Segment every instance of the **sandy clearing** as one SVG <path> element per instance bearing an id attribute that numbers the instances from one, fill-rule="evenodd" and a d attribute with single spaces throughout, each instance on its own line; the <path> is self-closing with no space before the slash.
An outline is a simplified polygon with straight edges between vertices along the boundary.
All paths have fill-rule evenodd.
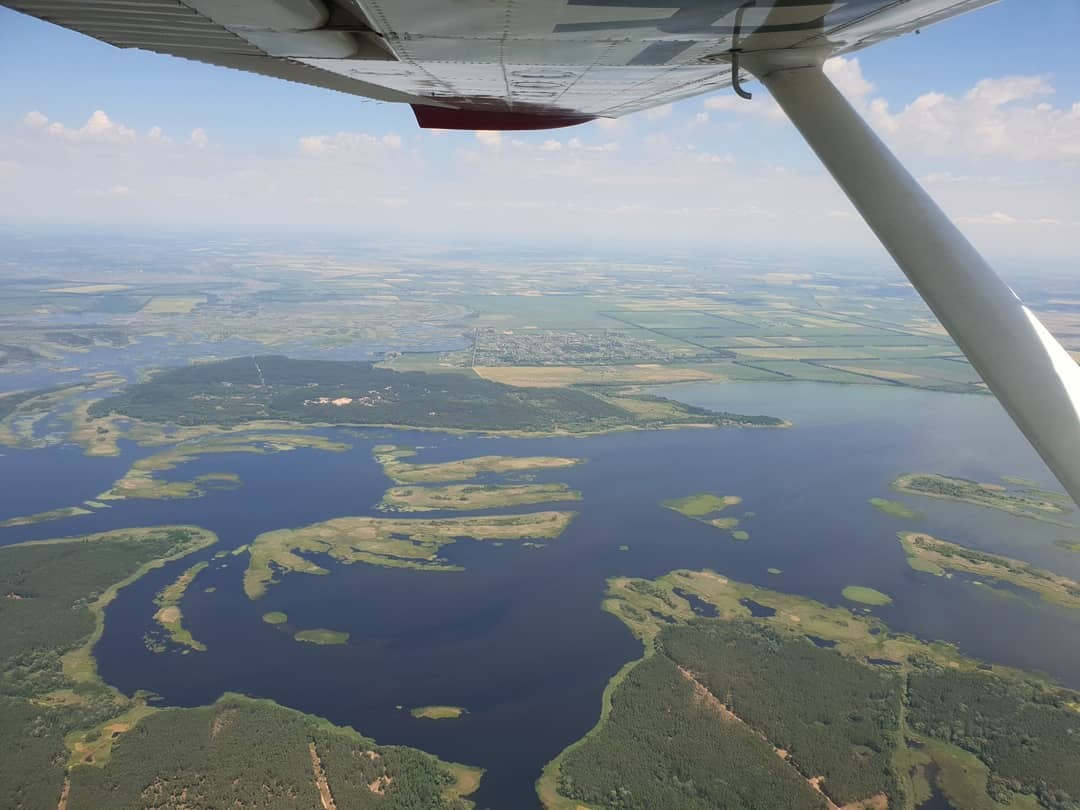
<path id="1" fill-rule="evenodd" d="M 336 804 L 332 795 L 314 742 L 310 742 L 308 747 L 316 786 L 319 793 L 322 806 L 324 810 L 336 810 Z"/>

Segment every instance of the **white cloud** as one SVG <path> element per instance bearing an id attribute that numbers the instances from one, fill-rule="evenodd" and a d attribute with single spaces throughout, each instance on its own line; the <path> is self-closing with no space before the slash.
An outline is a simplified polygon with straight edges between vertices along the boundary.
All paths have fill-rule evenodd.
<path id="1" fill-rule="evenodd" d="M 107 193 L 112 196 L 126 197 L 132 195 L 132 190 L 127 186 L 118 184 L 109 188 Z"/>
<path id="2" fill-rule="evenodd" d="M 475 135 L 476 139 L 485 146 L 492 148 L 498 148 L 502 142 L 502 137 L 501 132 L 485 130 L 476 130 Z"/>
<path id="3" fill-rule="evenodd" d="M 23 119 L 24 126 L 34 129 L 42 129 L 49 121 L 48 117 L 41 113 L 40 111 L 35 110 L 26 114 Z"/>
<path id="4" fill-rule="evenodd" d="M 172 138 L 164 134 L 162 128 L 158 126 L 154 126 L 147 132 L 147 140 L 152 143 L 164 145 L 169 145 L 173 143 Z"/>
<path id="5" fill-rule="evenodd" d="M 659 121 L 670 117 L 674 109 L 672 104 L 667 104 L 665 105 L 648 110 L 643 114 L 647 121 Z"/>
<path id="6" fill-rule="evenodd" d="M 51 135 L 73 142 L 130 143 L 136 139 L 136 134 L 134 130 L 120 123 L 112 121 L 104 111 L 98 110 L 93 112 L 84 125 L 78 129 L 69 129 L 59 122 L 48 124 L 46 131 Z"/>
<path id="7" fill-rule="evenodd" d="M 700 163 L 704 163 L 718 165 L 734 165 L 736 160 L 733 154 L 729 153 L 722 154 L 702 153 L 697 155 L 696 160 Z"/>
<path id="8" fill-rule="evenodd" d="M 1054 218 L 1020 218 L 1000 211 L 996 211 L 986 215 L 976 216 L 963 216 L 955 218 L 958 224 L 967 225 L 1012 226 L 1024 225 L 1047 226 L 1060 226 L 1063 222 Z"/>
<path id="9" fill-rule="evenodd" d="M 543 151 L 549 151 L 549 152 L 562 150 L 563 146 L 560 141 L 553 139 L 548 139 L 543 142 L 539 148 Z"/>
<path id="10" fill-rule="evenodd" d="M 191 146 L 197 149 L 205 149 L 209 143 L 209 139 L 204 129 L 202 127 L 193 129 L 189 137 L 188 142 Z"/>
<path id="11" fill-rule="evenodd" d="M 883 101 L 875 101 L 871 115 L 872 122 L 898 144 L 915 148 L 925 154 L 944 157 L 988 158 L 997 157 L 1020 161 L 1074 161 L 1080 157 L 1080 102 L 1067 107 L 1057 107 L 1041 99 L 1054 93 L 1047 77 L 1031 76 L 1014 76 L 980 81 L 960 99 L 939 93 L 925 94 L 894 114 Z"/>
<path id="12" fill-rule="evenodd" d="M 327 155 L 358 154 L 377 151 L 382 149 L 395 150 L 402 148 L 402 140 L 400 136 L 392 133 L 381 136 L 376 136 L 365 133 L 356 133 L 340 132 L 334 135 L 317 135 L 303 136 L 298 139 L 297 148 L 302 155 L 313 157 Z"/>
<path id="13" fill-rule="evenodd" d="M 824 72 L 846 98 L 858 107 L 875 89 L 874 84 L 865 78 L 862 73 L 861 66 L 857 58 L 836 57 L 825 61 L 823 68 Z"/>

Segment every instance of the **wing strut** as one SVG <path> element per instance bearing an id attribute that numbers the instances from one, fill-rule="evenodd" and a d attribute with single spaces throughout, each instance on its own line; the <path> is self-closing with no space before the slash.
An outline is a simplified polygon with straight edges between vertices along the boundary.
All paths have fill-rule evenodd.
<path id="1" fill-rule="evenodd" d="M 743 63 L 762 81 L 966 356 L 1069 494 L 1080 505 L 1080 367 L 993 270 L 826 77 L 818 59 L 786 64 L 767 54 L 743 54 Z"/>

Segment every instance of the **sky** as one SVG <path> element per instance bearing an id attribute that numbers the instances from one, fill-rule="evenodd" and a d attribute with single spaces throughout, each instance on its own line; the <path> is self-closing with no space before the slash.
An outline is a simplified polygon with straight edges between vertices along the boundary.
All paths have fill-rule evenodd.
<path id="1" fill-rule="evenodd" d="M 280 229 L 429 239 L 627 246 L 694 246 L 728 255 L 775 246 L 806 255 L 884 256 L 868 230 L 762 87 L 753 83 L 754 101 L 742 102 L 727 90 L 622 118 L 540 133 L 440 132 L 418 130 L 410 109 L 140 51 L 121 50 L 0 7 L 0 227 L 215 229 Z M 1004 0 L 996 5 L 828 63 L 828 74 L 970 238 L 989 257 L 1013 262 L 1066 264 L 1080 258 L 1080 4 L 1075 0 Z"/>

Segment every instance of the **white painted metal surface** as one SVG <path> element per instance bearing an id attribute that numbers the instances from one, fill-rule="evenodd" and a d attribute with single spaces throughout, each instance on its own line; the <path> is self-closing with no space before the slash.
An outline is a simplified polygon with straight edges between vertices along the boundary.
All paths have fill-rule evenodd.
<path id="1" fill-rule="evenodd" d="M 746 65 L 758 75 L 918 291 L 1070 495 L 1080 504 L 1080 367 L 991 268 L 826 77 L 818 66 L 788 67 L 766 57 Z"/>
<path id="2" fill-rule="evenodd" d="M 381 99 L 488 112 L 615 117 L 730 86 L 731 75 L 726 53 L 736 44 L 746 52 L 825 47 L 832 54 L 846 53 L 988 4 L 991 0 L 726 0 L 167 0 L 0 0 L 4 4 L 123 47 L 140 47 Z"/>

